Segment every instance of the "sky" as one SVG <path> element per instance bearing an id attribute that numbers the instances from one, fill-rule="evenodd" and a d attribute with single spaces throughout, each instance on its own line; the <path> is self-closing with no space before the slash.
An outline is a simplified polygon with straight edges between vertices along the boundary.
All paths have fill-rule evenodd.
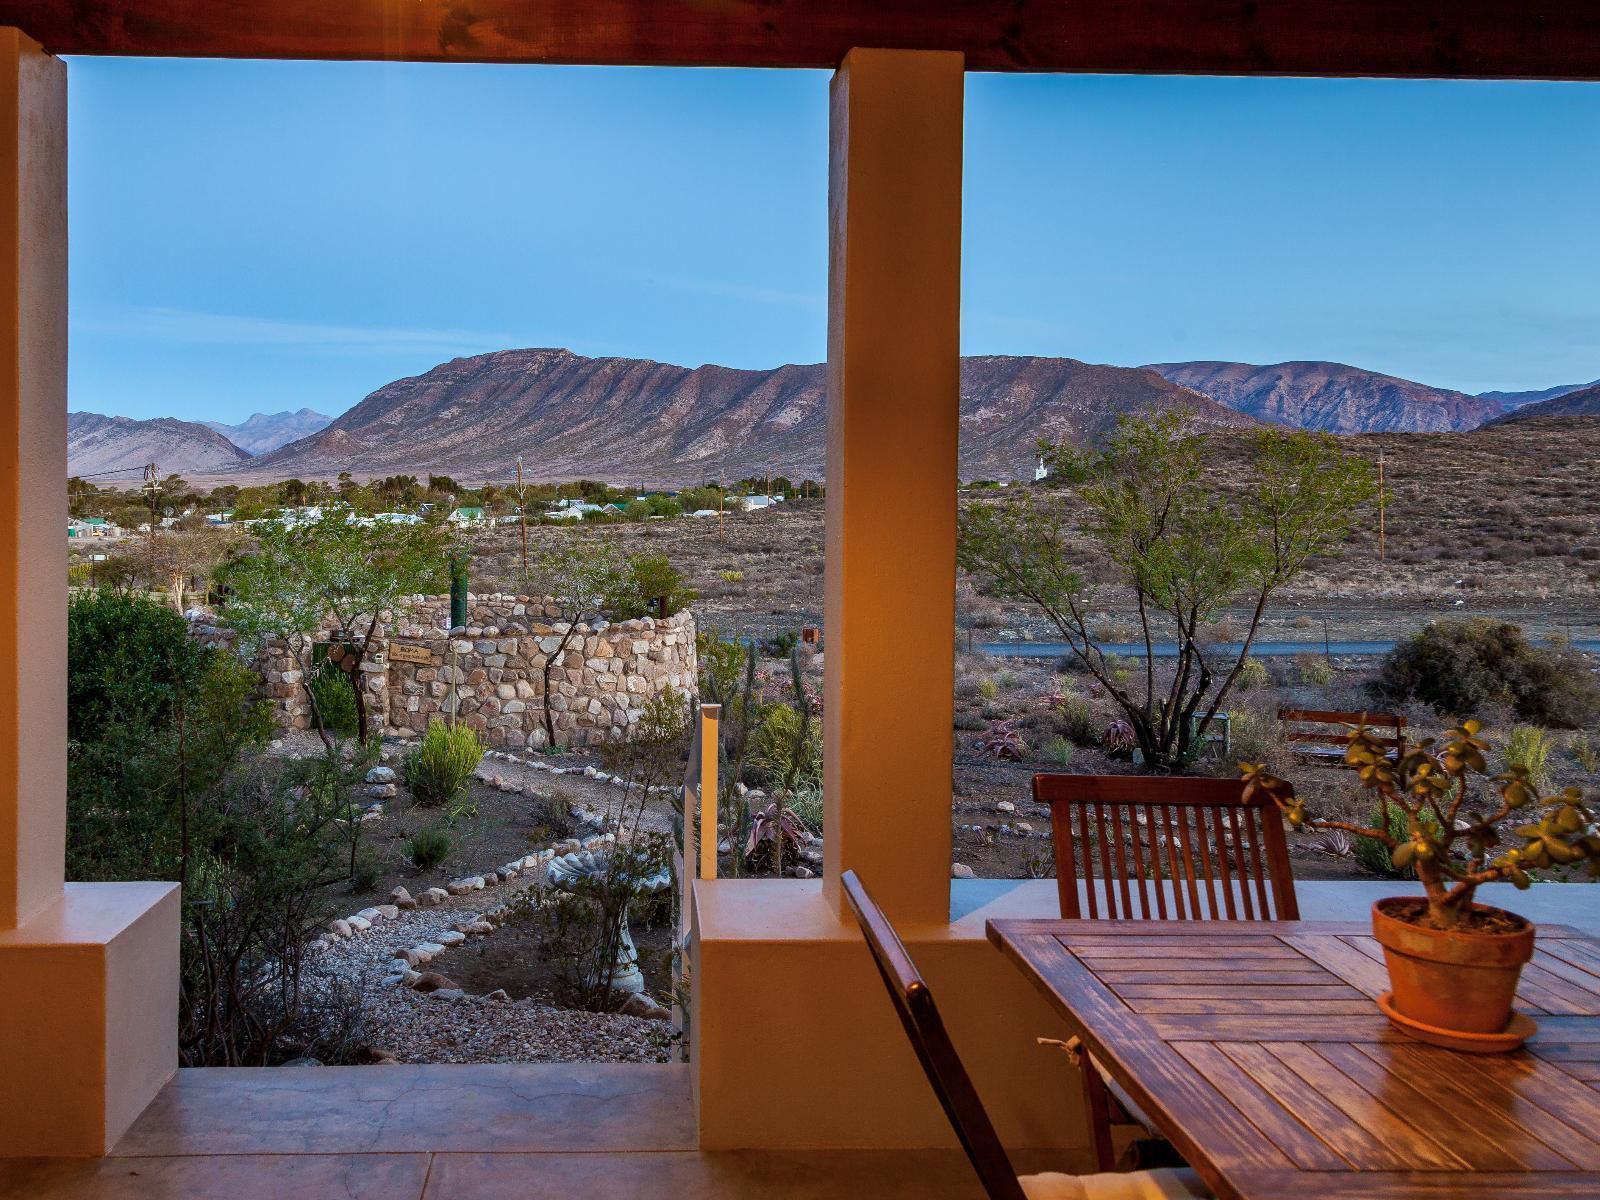
<path id="1" fill-rule="evenodd" d="M 511 347 L 562 346 L 580 353 L 759 368 L 826 357 L 827 74 L 811 72 L 77 59 L 69 59 L 70 408 L 102 413 L 225 420 L 305 406 L 336 415 L 382 385 L 451 358 Z M 1600 377 L 1600 85 L 994 75 L 968 75 L 963 262 L 963 352 L 1054 355 L 1127 365 L 1200 358 L 1266 362 L 1328 358 L 1466 392 L 1542 388 Z"/>

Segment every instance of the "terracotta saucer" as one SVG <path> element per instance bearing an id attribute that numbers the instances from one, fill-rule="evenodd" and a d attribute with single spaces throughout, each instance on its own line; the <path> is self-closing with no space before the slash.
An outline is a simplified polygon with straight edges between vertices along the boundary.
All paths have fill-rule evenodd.
<path id="1" fill-rule="evenodd" d="M 1446 1030 L 1417 1021 L 1402 1014 L 1392 1006 L 1392 992 L 1384 992 L 1376 998 L 1376 1004 L 1395 1027 L 1416 1040 L 1456 1051 L 1483 1054 L 1505 1053 L 1517 1049 L 1538 1030 L 1534 1019 L 1514 1010 L 1505 1029 L 1497 1033 L 1481 1033 Z"/>

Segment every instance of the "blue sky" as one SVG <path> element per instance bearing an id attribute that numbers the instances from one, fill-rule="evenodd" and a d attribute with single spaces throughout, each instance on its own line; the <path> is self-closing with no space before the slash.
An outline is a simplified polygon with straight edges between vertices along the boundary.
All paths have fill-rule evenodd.
<path id="1" fill-rule="evenodd" d="M 71 407 L 126 415 L 224 419 L 305 406 L 336 414 L 384 383 L 453 357 L 513 346 L 566 346 L 580 353 L 757 367 L 825 356 L 826 78 L 825 73 L 71 59 Z M 1469 391 L 1542 387 L 1600 377 L 1600 85 L 969 75 L 967 95 L 963 342 L 966 353 L 1035 353 L 1128 365 L 1198 357 L 1264 362 L 1324 357 Z"/>

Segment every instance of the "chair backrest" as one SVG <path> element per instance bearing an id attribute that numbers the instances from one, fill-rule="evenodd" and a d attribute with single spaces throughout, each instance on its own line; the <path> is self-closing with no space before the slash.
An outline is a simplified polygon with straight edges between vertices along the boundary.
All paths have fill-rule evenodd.
<path id="1" fill-rule="evenodd" d="M 1243 781 L 1233 779 L 1040 774 L 1033 776 L 1034 800 L 1050 805 L 1061 914 L 1064 918 L 1177 919 L 1206 920 L 1299 919 L 1281 814 L 1269 797 L 1245 801 Z M 1081 912 L 1078 882 L 1084 880 L 1088 912 Z"/>
<path id="2" fill-rule="evenodd" d="M 854 871 L 845 871 L 841 880 L 845 897 L 857 919 L 895 1009 L 927 1077 L 990 1200 L 1027 1200 L 1009 1159 L 945 1029 L 930 992 L 889 921 L 872 900 Z"/>
<path id="3" fill-rule="evenodd" d="M 1287 741 L 1343 748 L 1347 743 L 1351 727 L 1366 727 L 1378 742 L 1393 749 L 1403 746 L 1407 721 L 1403 715 L 1391 713 L 1295 709 L 1285 707 L 1278 710 L 1278 719 L 1285 725 L 1284 736 Z M 1330 725 L 1341 726 L 1336 732 L 1326 729 Z M 1307 724 L 1324 728 L 1302 728 Z M 1389 735 L 1380 734 L 1382 730 L 1392 731 Z"/>

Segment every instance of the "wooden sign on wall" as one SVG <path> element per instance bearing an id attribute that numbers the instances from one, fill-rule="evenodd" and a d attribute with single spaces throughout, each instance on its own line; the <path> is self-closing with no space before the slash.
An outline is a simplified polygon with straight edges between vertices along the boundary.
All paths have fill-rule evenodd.
<path id="1" fill-rule="evenodd" d="M 430 664 L 433 660 L 433 656 L 430 650 L 423 646 L 391 643 L 389 649 L 389 659 L 393 661 L 423 664 Z"/>

